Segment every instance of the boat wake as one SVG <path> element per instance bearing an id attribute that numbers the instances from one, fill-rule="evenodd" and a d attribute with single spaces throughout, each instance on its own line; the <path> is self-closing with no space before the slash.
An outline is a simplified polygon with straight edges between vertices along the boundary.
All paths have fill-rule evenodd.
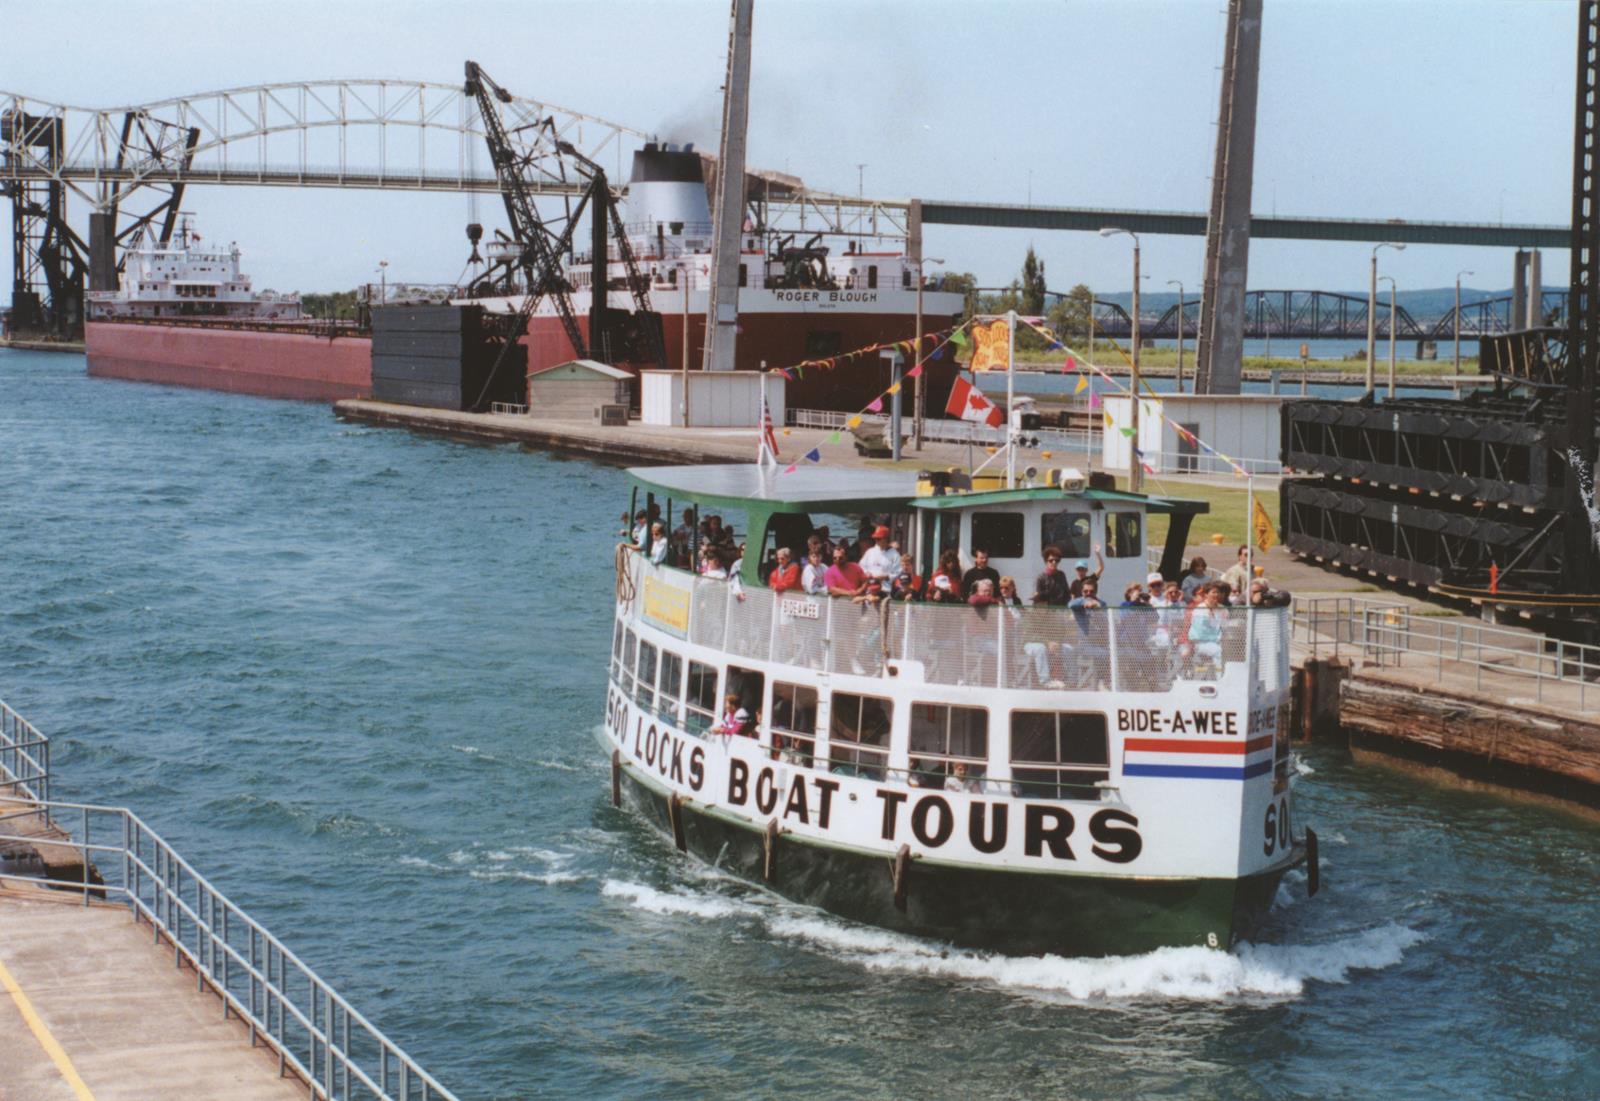
<path id="1" fill-rule="evenodd" d="M 661 889 L 634 882 L 607 879 L 601 893 L 653 914 L 702 919 L 734 919 L 759 924 L 770 936 L 875 972 L 927 977 L 981 984 L 1032 997 L 1089 1004 L 1158 1000 L 1214 1001 L 1298 999 L 1310 983 L 1344 984 L 1357 972 L 1379 970 L 1399 964 L 1408 948 L 1426 939 L 1424 934 L 1393 922 L 1317 944 L 1240 944 L 1232 953 L 1200 947 L 1165 948 L 1140 955 L 1102 958 L 1068 958 L 1054 955 L 1018 956 L 956 948 L 922 938 L 854 924 L 798 905 L 762 896 L 735 898 L 721 892 L 681 886 Z"/>

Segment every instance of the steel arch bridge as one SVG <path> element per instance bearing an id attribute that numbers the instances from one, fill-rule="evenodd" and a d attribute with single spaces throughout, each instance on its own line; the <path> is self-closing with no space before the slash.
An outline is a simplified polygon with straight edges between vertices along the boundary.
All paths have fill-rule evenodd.
<path id="1" fill-rule="evenodd" d="M 79 323 L 83 285 L 113 287 L 118 262 L 110 258 L 144 226 L 166 237 L 186 187 L 199 185 L 297 187 L 499 193 L 476 103 L 461 84 L 374 78 L 265 84 L 198 93 L 139 105 L 110 108 L 79 107 L 0 90 L 0 190 L 13 206 L 13 308 L 35 314 L 21 323 L 63 335 Z M 626 158 L 650 133 L 545 101 L 513 95 L 503 106 L 506 130 L 530 169 L 533 194 L 563 201 L 581 195 L 587 180 L 569 168 L 573 154 L 616 167 L 616 180 L 625 180 Z M 751 216 L 759 225 L 796 232 L 905 237 L 909 224 L 907 205 L 808 189 L 798 177 L 751 170 L 747 187 Z M 69 222 L 68 208 L 91 210 L 89 240 Z M 96 235 L 108 236 L 113 248 L 96 248 Z"/>
<path id="2" fill-rule="evenodd" d="M 1245 299 L 1246 338 L 1333 339 L 1366 339 L 1367 299 L 1337 292 L 1309 290 L 1259 290 L 1248 292 Z M 1454 338 L 1454 308 L 1436 317 L 1416 318 L 1403 306 L 1396 307 L 1392 319 L 1388 302 L 1380 295 L 1376 313 L 1376 336 L 1386 341 L 1393 323 L 1397 340 L 1440 341 Z M 1512 296 L 1506 295 L 1461 304 L 1461 338 L 1474 339 L 1511 332 Z M 1096 334 L 1115 339 L 1132 339 L 1132 320 L 1127 308 L 1119 303 L 1095 298 L 1093 311 Z M 1158 314 L 1141 311 L 1141 339 L 1176 339 L 1179 334 L 1179 308 L 1175 303 Z M 1529 320 L 1532 325 L 1563 325 L 1567 303 L 1567 291 L 1544 291 L 1541 295 L 1541 317 Z M 1198 335 L 1199 299 L 1184 302 L 1181 322 L 1184 339 L 1193 339 Z M 1062 292 L 1046 291 L 1047 299 L 1060 300 L 1070 297 Z M 1011 288 L 976 288 L 981 293 L 1007 293 Z"/>

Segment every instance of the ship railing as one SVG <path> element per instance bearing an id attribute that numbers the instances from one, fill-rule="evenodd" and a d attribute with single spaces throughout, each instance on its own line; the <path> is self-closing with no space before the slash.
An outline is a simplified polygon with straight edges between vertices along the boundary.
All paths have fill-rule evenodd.
<path id="1" fill-rule="evenodd" d="M 911 602 L 856 603 L 848 599 L 744 587 L 666 567 L 653 567 L 633 555 L 636 592 L 649 571 L 657 571 L 665 584 L 687 592 L 685 638 L 730 656 L 799 667 L 832 674 L 882 676 L 890 663 L 918 662 L 924 683 L 991 688 L 1165 693 L 1182 681 L 1219 681 L 1229 666 L 1246 663 L 1253 672 L 1252 690 L 1273 692 L 1289 685 L 1288 608 L 1217 608 L 1215 639 L 1206 640 L 1204 625 L 1195 631 L 1187 609 L 1017 607 Z M 642 601 L 636 601 L 634 614 L 652 621 Z"/>
<path id="2" fill-rule="evenodd" d="M 1453 683 L 1470 684 L 1475 691 L 1526 692 L 1531 688 L 1535 702 L 1586 709 L 1589 686 L 1600 679 L 1600 647 L 1569 641 L 1531 631 L 1495 625 L 1432 608 L 1353 597 L 1322 597 L 1298 601 L 1293 618 L 1293 641 L 1313 658 L 1330 657 L 1378 667 L 1429 674 L 1442 689 Z"/>
<path id="3" fill-rule="evenodd" d="M 199 992 L 211 991 L 220 1000 L 224 1017 L 244 1021 L 251 1045 L 263 1044 L 278 1054 L 280 1074 L 291 1071 L 307 1084 L 312 1099 L 381 1099 L 385 1101 L 454 1101 L 454 1095 L 386 1036 L 282 942 L 215 887 L 140 818 L 125 808 L 76 803 L 16 800 L 8 804 L 45 817 L 57 828 L 47 835 L 17 833 L 0 824 L 0 849 L 18 843 L 39 848 L 76 851 L 78 862 L 56 865 L 79 875 L 22 874 L 0 863 L 0 885 L 19 884 L 80 893 L 84 904 L 126 904 L 136 923 L 149 923 L 155 945 L 171 947 L 175 966 L 193 971 Z"/>
<path id="4" fill-rule="evenodd" d="M 47 801 L 50 796 L 50 741 L 22 716 L 0 700 L 0 795 L 14 796 L 37 802 Z"/>

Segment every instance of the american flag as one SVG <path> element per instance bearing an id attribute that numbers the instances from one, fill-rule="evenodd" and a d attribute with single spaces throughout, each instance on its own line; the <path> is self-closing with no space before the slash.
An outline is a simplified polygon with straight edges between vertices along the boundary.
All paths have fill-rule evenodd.
<path id="1" fill-rule="evenodd" d="M 769 455 L 775 465 L 779 460 L 778 449 L 770 407 L 763 398 L 763 409 L 761 427 L 761 448 L 758 458 L 758 462 L 765 462 Z"/>

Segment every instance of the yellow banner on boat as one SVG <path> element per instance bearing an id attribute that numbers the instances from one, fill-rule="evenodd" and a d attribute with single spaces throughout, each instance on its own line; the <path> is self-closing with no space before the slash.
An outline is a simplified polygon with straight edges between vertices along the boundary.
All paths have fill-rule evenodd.
<path id="1" fill-rule="evenodd" d="M 1256 546 L 1263 551 L 1267 551 L 1278 542 L 1273 522 L 1259 499 L 1255 499 L 1254 504 L 1254 510 L 1252 518 L 1252 525 Z"/>
<path id="2" fill-rule="evenodd" d="M 973 351 L 969 369 L 975 372 L 1008 370 L 1010 365 L 1009 353 L 1010 335 L 1007 322 L 1003 319 L 985 323 L 976 323 L 971 326 L 973 341 Z"/>
<path id="3" fill-rule="evenodd" d="M 645 577 L 643 587 L 643 618 L 657 626 L 686 637 L 689 622 L 690 595 L 688 591 L 652 577 Z"/>

